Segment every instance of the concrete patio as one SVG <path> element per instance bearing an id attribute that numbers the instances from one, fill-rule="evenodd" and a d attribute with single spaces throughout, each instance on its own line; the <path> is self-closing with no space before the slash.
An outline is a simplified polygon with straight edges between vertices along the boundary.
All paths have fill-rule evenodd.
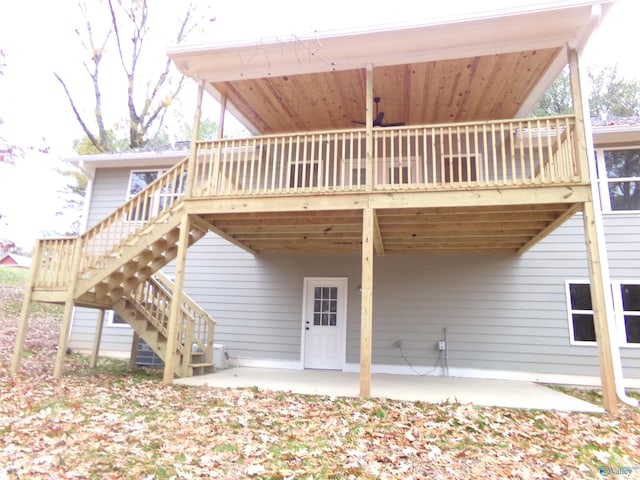
<path id="1" fill-rule="evenodd" d="M 467 378 L 373 374 L 372 379 L 372 397 L 376 397 L 410 401 L 422 401 L 432 403 L 452 402 L 469 403 L 480 406 L 600 413 L 605 411 L 600 407 L 535 383 L 520 381 L 473 379 Z M 239 388 L 256 387 L 263 390 L 319 395 L 357 397 L 359 392 L 359 374 L 322 370 L 294 370 L 239 367 L 218 371 L 212 374 L 176 379 L 175 384 L 199 386 L 204 385 L 220 388 Z"/>

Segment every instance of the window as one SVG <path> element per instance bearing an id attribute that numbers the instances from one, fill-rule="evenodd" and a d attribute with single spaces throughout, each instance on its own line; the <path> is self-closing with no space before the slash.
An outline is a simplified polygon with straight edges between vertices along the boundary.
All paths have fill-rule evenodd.
<path id="1" fill-rule="evenodd" d="M 313 322 L 314 326 L 330 326 L 335 327 L 337 324 L 337 317 L 338 287 L 314 287 L 314 299 Z"/>
<path id="2" fill-rule="evenodd" d="M 580 283 L 569 283 L 567 290 L 567 298 L 569 314 L 569 324 L 572 343 L 591 342 L 596 342 L 590 287 L 590 284 Z"/>
<path id="3" fill-rule="evenodd" d="M 383 162 L 387 169 L 385 173 L 387 177 L 383 180 L 388 185 L 396 186 L 397 185 L 416 184 L 423 181 L 423 173 L 422 156 L 415 156 L 411 157 L 406 157 L 391 159 L 389 163 Z"/>
<path id="4" fill-rule="evenodd" d="M 640 284 L 622 284 L 620 287 L 620 301 L 622 308 L 622 315 L 624 323 L 625 343 L 630 344 L 640 344 Z"/>
<path id="5" fill-rule="evenodd" d="M 153 197 L 147 198 L 144 204 L 134 206 L 132 210 L 132 215 L 129 221 L 146 221 L 153 216 L 184 194 L 186 186 L 186 173 L 176 182 L 172 181 L 165 184 L 162 187 Z M 162 176 L 166 170 L 140 170 L 138 171 L 132 171 L 130 175 L 129 186 L 126 200 L 128 201 Z"/>
<path id="6" fill-rule="evenodd" d="M 444 170 L 443 175 L 445 183 L 458 182 L 474 182 L 478 181 L 478 177 L 477 158 L 476 154 L 462 154 L 458 155 L 450 155 L 444 156 L 444 162 L 443 166 Z"/>
<path id="7" fill-rule="evenodd" d="M 312 162 L 303 162 L 305 161 L 290 165 L 290 181 L 289 186 L 292 188 L 305 188 L 318 187 L 318 180 L 319 162 L 316 161 Z"/>
<path id="8" fill-rule="evenodd" d="M 107 324 L 110 326 L 124 327 L 128 327 L 129 326 L 127 322 L 116 312 L 112 310 L 111 310 L 107 312 L 107 320 L 108 318 Z"/>
<path id="9" fill-rule="evenodd" d="M 160 172 L 156 170 L 151 171 L 132 171 L 130 175 L 129 187 L 126 200 L 129 200 L 156 180 L 159 176 Z M 155 207 L 152 203 L 153 198 L 148 198 L 144 204 L 133 208 L 131 221 L 147 221 Z"/>
<path id="10" fill-rule="evenodd" d="M 620 344 L 624 346 L 640 346 L 640 283 L 626 282 L 613 282 L 612 285 L 614 313 L 618 329 Z M 569 326 L 572 344 L 593 344 L 596 340 L 590 289 L 589 283 L 577 282 L 567 282 L 567 301 L 569 316 Z"/>
<path id="11" fill-rule="evenodd" d="M 632 149 L 600 150 L 596 152 L 600 181 L 602 202 L 604 211 L 617 211 L 640 210 L 640 148 Z"/>

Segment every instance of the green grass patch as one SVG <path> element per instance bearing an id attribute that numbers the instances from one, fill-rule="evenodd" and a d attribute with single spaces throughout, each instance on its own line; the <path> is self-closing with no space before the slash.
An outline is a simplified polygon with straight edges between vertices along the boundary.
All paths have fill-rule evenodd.
<path id="1" fill-rule="evenodd" d="M 62 316 L 64 308 L 63 305 L 36 302 L 31 304 L 31 314 L 38 316 Z M 21 308 L 22 303 L 20 303 Z M 20 310 L 18 308 L 18 313 Z"/>
<path id="2" fill-rule="evenodd" d="M 226 443 L 225 444 L 221 444 L 214 447 L 214 451 L 220 453 L 230 452 L 231 453 L 237 453 L 238 450 L 236 446 L 232 444 Z"/>
<path id="3" fill-rule="evenodd" d="M 28 282 L 30 273 L 28 269 L 11 267 L 0 266 L 0 286 L 24 286 Z"/>

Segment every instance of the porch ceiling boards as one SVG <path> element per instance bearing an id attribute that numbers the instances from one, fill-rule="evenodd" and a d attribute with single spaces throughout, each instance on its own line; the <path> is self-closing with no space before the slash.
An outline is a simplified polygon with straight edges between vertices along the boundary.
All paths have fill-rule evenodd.
<path id="1" fill-rule="evenodd" d="M 533 245 L 567 217 L 577 211 L 578 204 L 527 204 L 510 206 L 495 206 L 381 209 L 375 211 L 379 230 L 379 241 L 375 243 L 378 254 L 447 253 L 517 254 Z M 205 214 L 200 217 L 235 242 L 258 254 L 360 254 L 362 242 L 362 210 L 323 211 Z"/>
<path id="2" fill-rule="evenodd" d="M 516 117 L 534 87 L 560 53 L 560 47 L 474 57 L 374 67 L 373 74 L 374 97 L 380 97 L 379 111 L 384 112 L 384 122 L 401 122 L 407 125 L 419 125 Z M 365 119 L 365 74 L 363 69 L 326 72 L 211 83 L 216 90 L 227 95 L 228 101 L 263 134 L 331 129 L 352 128 Z M 515 76 L 512 72 L 527 72 Z"/>

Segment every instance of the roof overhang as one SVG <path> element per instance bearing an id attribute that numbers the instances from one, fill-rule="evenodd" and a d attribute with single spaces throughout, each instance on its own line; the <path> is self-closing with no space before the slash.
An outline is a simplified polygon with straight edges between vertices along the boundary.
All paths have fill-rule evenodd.
<path id="1" fill-rule="evenodd" d="M 597 147 L 614 146 L 631 146 L 640 147 L 640 123 L 630 124 L 617 124 L 593 126 L 592 129 L 594 145 Z"/>
<path id="2" fill-rule="evenodd" d="M 140 168 L 165 167 L 173 164 L 185 158 L 189 155 L 189 150 L 184 149 L 180 150 L 154 151 L 139 152 L 133 151 L 117 153 L 112 153 L 84 155 L 66 158 L 63 160 L 86 172 L 92 172 L 99 168 L 108 168 L 135 167 Z"/>
<path id="3" fill-rule="evenodd" d="M 328 35 L 302 35 L 289 38 L 230 45 L 197 45 L 172 47 L 167 52 L 182 72 L 200 83 L 217 99 L 227 96 L 229 110 L 254 133 L 270 133 L 352 127 L 354 120 L 364 118 L 364 69 L 369 62 L 374 68 L 374 95 L 382 98 L 381 105 L 388 121 L 403 121 L 414 124 L 505 118 L 526 114 L 566 64 L 566 48 L 583 49 L 591 33 L 613 2 L 555 1 L 532 7 L 519 7 L 477 15 L 437 19 L 417 25 L 405 25 L 358 32 L 341 32 Z M 432 102 L 430 111 L 417 114 L 415 105 Z M 477 108 L 479 98 L 492 104 Z M 440 97 L 440 103 L 432 99 Z"/>

